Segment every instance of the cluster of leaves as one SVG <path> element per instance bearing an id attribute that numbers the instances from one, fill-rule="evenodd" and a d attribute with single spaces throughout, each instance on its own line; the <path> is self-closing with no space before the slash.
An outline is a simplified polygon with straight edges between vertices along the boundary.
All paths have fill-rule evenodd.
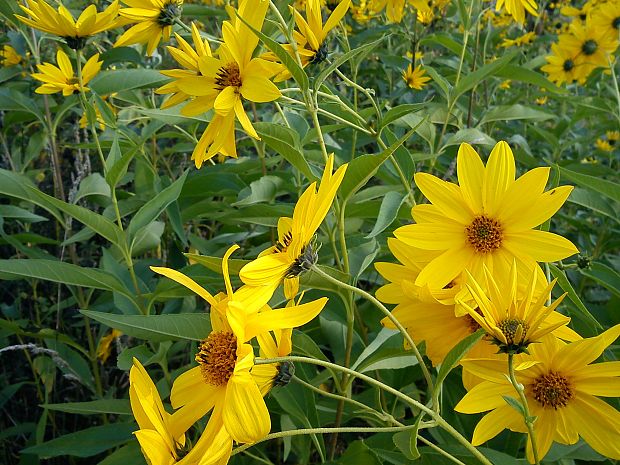
<path id="1" fill-rule="evenodd" d="M 162 395 L 170 389 L 170 383 L 191 361 L 198 342 L 211 328 L 193 293 L 170 281 L 157 279 L 148 266 L 165 264 L 186 273 L 214 294 L 221 288 L 220 258 L 231 243 L 239 243 L 248 259 L 273 243 L 278 217 L 289 216 L 303 187 L 319 176 L 322 159 L 316 131 L 305 107 L 287 101 L 259 106 L 255 125 L 260 141 L 241 136 L 237 141 L 240 158 L 195 170 L 189 156 L 209 114 L 187 119 L 174 107 L 163 111 L 154 90 L 168 80 L 158 72 L 176 66 L 167 54 L 145 57 L 134 47 L 107 48 L 115 39 L 112 32 L 98 43 L 105 70 L 91 81 L 86 119 L 92 123 L 99 116 L 105 129 L 97 136 L 104 156 L 100 163 L 93 133 L 80 125 L 82 112 L 77 95 L 63 99 L 37 95 L 30 74 L 38 61 L 52 61 L 53 53 L 40 46 L 42 37 L 15 22 L 16 5 L 4 1 L 0 9 L 7 40 L 24 59 L 20 64 L 0 69 L 0 166 L 0 331 L 2 368 L 0 437 L 3 463 L 64 463 L 69 455 L 73 463 L 141 463 L 142 456 L 130 433 L 136 429 L 127 400 L 128 375 L 132 357 L 137 357 L 152 371 L 160 371 Z M 330 46 L 329 61 L 302 69 L 289 59 L 293 80 L 281 85 L 317 95 L 319 118 L 328 149 L 350 165 L 339 192 L 341 221 L 329 216 L 318 237 L 321 263 L 337 263 L 339 236 L 344 234 L 350 264 L 348 274 L 334 270 L 342 280 L 373 292 L 382 282 L 371 263 L 391 258 L 385 242 L 395 228 L 409 221 L 409 195 L 422 200 L 419 191 L 404 188 L 421 169 L 452 180 L 457 146 L 465 141 L 488 150 L 499 140 L 508 140 L 522 168 L 553 166 L 552 184 L 576 184 L 567 206 L 554 218 L 554 230 L 571 239 L 583 253 L 573 263 L 549 266 L 561 289 L 569 293 L 563 308 L 581 334 L 590 335 L 617 322 L 620 281 L 618 256 L 618 151 L 595 151 L 594 140 L 618 128 L 620 117 L 617 83 L 599 71 L 582 87 L 558 88 L 539 73 L 551 38 L 543 33 L 532 45 L 503 49 L 503 37 L 521 33 L 517 25 L 497 26 L 479 21 L 487 11 L 484 3 L 455 1 L 440 11 L 429 25 L 407 23 L 386 26 L 380 17 L 360 25 L 348 19 Z M 356 302 L 354 326 L 350 327 L 341 290 L 311 274 L 301 280 L 310 297 L 331 294 L 330 306 L 293 337 L 294 352 L 376 374 L 387 384 L 414 398 L 421 398 L 422 373 L 414 358 L 403 349 L 400 337 L 380 328 L 380 313 L 365 301 Z M 445 459 L 429 446 L 418 447 L 405 435 L 348 433 L 337 437 L 299 436 L 260 445 L 232 459 L 240 463 L 281 462 L 400 463 L 418 457 L 420 463 L 441 463 Z M 339 402 L 295 383 L 272 391 L 267 400 L 273 424 L 282 430 L 333 425 Z M 442 411 L 447 421 L 469 438 L 476 418 L 457 415 L 451 411 L 464 392 L 457 371 L 444 372 Z M 411 419 L 411 413 L 380 390 L 353 382 L 350 393 L 356 400 L 397 419 Z M 505 432 L 489 443 L 485 451 L 494 463 L 512 464 L 523 445 L 523 436 Z M 423 65 L 432 80 L 423 91 L 411 91 L 401 79 L 411 51 L 424 52 Z M 186 3 L 183 20 L 199 19 L 214 34 L 225 13 L 222 7 Z M 550 463 L 605 460 L 582 443 L 571 447 L 554 447 L 547 458 Z M 331 372 L 299 365 L 296 376 L 328 393 L 335 390 Z M 345 404 L 339 422 L 348 426 L 384 425 L 384 419 Z M 432 429 L 427 438 L 468 464 L 475 461 L 442 432 Z M 285 60 L 276 25 L 269 21 L 263 30 L 262 46 Z M 245 260 L 231 260 L 231 274 L 237 274 Z M 110 340 L 110 327 L 122 331 Z M 115 221 L 117 204 L 122 225 Z"/>

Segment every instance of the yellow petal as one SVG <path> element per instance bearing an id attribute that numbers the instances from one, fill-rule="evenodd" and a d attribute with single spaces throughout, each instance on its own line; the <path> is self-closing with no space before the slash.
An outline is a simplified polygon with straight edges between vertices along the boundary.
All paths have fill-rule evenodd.
<path id="1" fill-rule="evenodd" d="M 486 213 L 494 217 L 499 210 L 506 192 L 510 186 L 515 180 L 515 163 L 513 153 L 508 145 L 505 141 L 501 141 L 496 144 L 491 153 L 488 160 L 485 172 L 485 177 L 483 185 L 483 205 Z"/>
<path id="2" fill-rule="evenodd" d="M 271 284 L 276 282 L 279 284 L 288 272 L 293 263 L 289 259 L 286 253 L 278 253 L 260 257 L 247 264 L 240 270 L 239 275 L 240 279 L 246 284 L 253 286 L 258 286 Z"/>
<path id="3" fill-rule="evenodd" d="M 236 373 L 230 378 L 226 391 L 226 398 L 223 413 L 223 420 L 227 431 L 236 442 L 243 443 L 252 443 L 266 436 L 271 428 L 270 417 L 262 395 L 258 387 L 249 373 Z"/>
<path id="4" fill-rule="evenodd" d="M 421 286 L 427 284 L 431 287 L 442 288 L 448 284 L 455 278 L 467 267 L 474 257 L 473 249 L 460 247 L 448 250 L 425 266 L 416 279 L 415 284 Z"/>
<path id="5" fill-rule="evenodd" d="M 462 194 L 465 200 L 474 212 L 483 212 L 482 196 L 485 168 L 480 157 L 472 147 L 467 142 L 460 145 L 457 156 L 457 174 Z"/>
<path id="6" fill-rule="evenodd" d="M 281 93 L 277 87 L 271 81 L 264 77 L 259 75 L 251 75 L 247 70 L 242 77 L 242 85 L 240 89 L 241 95 L 246 99 L 258 103 L 274 101 L 280 97 Z M 250 61 L 250 66 L 253 64 Z M 261 72 L 260 67 L 257 66 Z"/>
<path id="7" fill-rule="evenodd" d="M 479 384 L 470 390 L 455 407 L 455 410 L 462 413 L 478 413 L 505 406 L 505 401 L 502 396 L 507 395 L 511 396 L 516 394 L 513 387 L 509 384 L 499 384 L 487 381 Z"/>
<path id="8" fill-rule="evenodd" d="M 425 173 L 417 173 L 414 177 L 417 186 L 431 203 L 438 208 L 443 211 L 446 216 L 464 225 L 470 224 L 473 218 L 474 214 L 464 199 L 459 186 L 440 179 L 432 175 Z"/>
<path id="9" fill-rule="evenodd" d="M 537 230 L 529 230 L 525 232 L 506 234 L 501 245 L 518 257 L 528 257 L 535 261 L 542 262 L 551 262 L 564 259 L 579 252 L 572 242 L 565 238 L 556 234 L 545 231 Z"/>
<path id="10" fill-rule="evenodd" d="M 150 266 L 152 271 L 167 277 L 173 280 L 189 289 L 200 296 L 212 306 L 217 303 L 211 294 L 192 279 L 185 275 L 173 269 L 162 267 L 156 267 Z"/>
<path id="11" fill-rule="evenodd" d="M 497 408 L 483 417 L 477 425 L 473 433 L 472 444 L 477 446 L 486 442 L 494 437 L 505 429 L 509 427 L 510 424 L 516 421 L 517 412 L 511 407 L 505 404 L 505 402 L 502 398 L 503 405 Z"/>

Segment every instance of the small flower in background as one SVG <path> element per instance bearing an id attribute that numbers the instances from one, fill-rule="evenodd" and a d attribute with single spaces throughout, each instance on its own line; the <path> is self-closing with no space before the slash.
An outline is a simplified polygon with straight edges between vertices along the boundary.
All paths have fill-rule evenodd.
<path id="1" fill-rule="evenodd" d="M 507 275 L 514 258 L 524 265 L 522 272 L 529 272 L 537 266 L 536 262 L 549 262 L 563 259 L 578 252 L 577 248 L 568 240 L 561 236 L 534 228 L 549 219 L 564 204 L 573 186 L 559 186 L 544 193 L 550 170 L 546 167 L 534 168 L 515 180 L 515 161 L 512 151 L 506 142 L 500 141 L 493 149 L 485 166 L 479 156 L 469 144 L 461 144 L 457 157 L 457 172 L 459 186 L 426 173 L 417 173 L 414 178 L 417 186 L 431 203 L 415 205 L 412 209 L 412 215 L 416 223 L 398 228 L 394 233 L 397 238 L 410 245 L 425 250 L 441 251 L 438 257 L 425 266 L 416 279 L 416 284 L 443 288 L 467 268 L 478 282 L 485 280 L 483 264 L 496 273 Z"/>
<path id="2" fill-rule="evenodd" d="M 484 266 L 485 281 L 477 282 L 466 269 L 468 280 L 465 284 L 475 302 L 473 307 L 463 302 L 459 302 L 467 311 L 470 317 L 491 337 L 494 344 L 498 346 L 500 352 L 516 354 L 526 352 L 529 345 L 562 326 L 567 325 L 570 319 L 554 311 L 566 295 L 566 292 L 546 308 L 545 304 L 557 280 L 550 282 L 545 290 L 534 298 L 539 274 L 537 268 L 531 274 L 530 283 L 526 293 L 522 294 L 518 293 L 518 278 L 516 261 L 513 262 L 507 287 L 498 285 L 499 279 L 495 279 L 492 273 Z"/>
<path id="3" fill-rule="evenodd" d="M 96 120 L 99 124 L 99 128 L 104 131 L 106 127 L 105 121 L 98 105 L 95 105 L 94 108 Z M 88 125 L 88 121 L 87 114 L 83 113 L 79 120 L 79 124 L 80 128 L 86 128 Z M 117 115 L 117 109 L 107 101 L 107 96 L 101 98 L 103 99 L 105 105 L 109 110 L 112 114 Z"/>
<path id="4" fill-rule="evenodd" d="M 503 90 L 507 90 L 511 88 L 511 80 L 509 79 L 507 80 L 505 80 L 500 83 L 499 88 Z"/>
<path id="5" fill-rule="evenodd" d="M 537 97 L 535 100 L 535 103 L 540 106 L 544 106 L 548 101 L 548 96 L 544 95 L 544 96 Z"/>
<path id="6" fill-rule="evenodd" d="M 503 8 L 518 24 L 522 25 L 525 20 L 525 15 L 526 11 L 533 16 L 537 17 L 538 13 L 537 10 L 538 6 L 535 0 L 497 0 L 496 5 L 496 11 L 501 11 Z"/>
<path id="7" fill-rule="evenodd" d="M 417 10 L 417 20 L 422 24 L 426 25 L 430 25 L 433 21 L 436 18 L 432 9 L 427 9 L 429 10 Z"/>
<path id="8" fill-rule="evenodd" d="M 11 45 L 5 44 L 0 51 L 0 64 L 5 67 L 13 66 L 20 64 L 23 60 L 23 58 Z"/>
<path id="9" fill-rule="evenodd" d="M 524 386 L 530 412 L 536 419 L 534 427 L 538 457 L 542 459 L 548 452 L 553 442 L 570 445 L 576 443 L 580 437 L 599 453 L 613 459 L 620 459 L 620 412 L 597 397 L 617 397 L 620 366 L 617 361 L 593 363 L 620 335 L 620 325 L 616 325 L 598 336 L 569 343 L 565 343 L 551 335 L 545 336 L 540 343 L 531 345 L 530 349 L 531 355 L 522 354 L 516 358 L 516 380 Z M 505 397 L 515 397 L 515 391 L 506 375 L 506 360 L 473 359 L 460 361 L 464 369 L 485 380 L 472 388 L 455 407 L 456 411 L 463 413 L 488 412 L 475 427 L 472 442 L 475 446 L 482 444 L 506 429 L 527 434 L 522 415 L 505 401 Z M 529 462 L 534 463 L 531 441 L 527 441 L 526 455 Z"/>
<path id="10" fill-rule="evenodd" d="M 620 131 L 607 131 L 605 137 L 606 138 L 598 138 L 595 143 L 596 147 L 600 150 L 606 152 L 612 152 L 615 148 L 620 137 Z"/>
<path id="11" fill-rule="evenodd" d="M 55 10 L 43 0 L 29 0 L 27 4 L 18 6 L 30 17 L 15 15 L 18 19 L 32 28 L 58 36 L 63 38 L 69 47 L 77 50 L 85 47 L 87 38 L 101 32 L 121 26 L 118 16 L 120 3 L 116 0 L 103 11 L 98 13 L 96 6 L 92 4 L 83 11 L 76 21 L 68 9 L 62 4 Z"/>
<path id="12" fill-rule="evenodd" d="M 98 345 L 96 354 L 98 359 L 103 363 L 105 363 L 109 357 L 112 349 L 111 343 L 124 334 L 121 331 L 114 328 L 110 333 L 106 335 L 101 338 Z M 80 125 L 80 127 L 86 127 Z"/>
<path id="13" fill-rule="evenodd" d="M 595 143 L 596 147 L 600 150 L 606 152 L 612 152 L 613 148 L 611 144 L 606 140 L 599 138 L 598 138 Z"/>
<path id="14" fill-rule="evenodd" d="M 373 8 L 377 13 L 385 9 L 388 22 L 395 23 L 400 23 L 404 16 L 406 5 L 412 5 L 416 10 L 423 11 L 428 11 L 430 8 L 426 0 L 373 0 Z"/>
<path id="15" fill-rule="evenodd" d="M 258 258 L 247 264 L 240 271 L 239 276 L 244 283 L 251 286 L 277 286 L 284 281 L 285 296 L 289 299 L 293 298 L 299 291 L 299 275 L 308 270 L 318 259 L 318 251 L 312 240 L 331 207 L 348 165 L 344 164 L 333 173 L 334 157 L 332 153 L 327 162 L 318 189 L 315 181 L 311 184 L 300 197 L 295 207 L 292 218 L 286 217 L 281 217 L 278 222 L 278 241 L 275 245 L 261 253 Z"/>
<path id="16" fill-rule="evenodd" d="M 575 55 L 574 51 L 563 47 L 562 35 L 559 42 L 551 45 L 552 54 L 545 57 L 548 64 L 541 67 L 541 70 L 547 74 L 549 79 L 557 85 L 576 83 L 584 84 L 586 79 L 586 75 L 583 71 L 583 66 L 576 62 L 577 55 Z"/>
<path id="17" fill-rule="evenodd" d="M 536 36 L 535 32 L 531 31 L 526 33 L 521 36 L 517 37 L 514 39 L 510 39 L 504 38 L 501 44 L 501 47 L 506 48 L 514 46 L 521 46 L 528 45 L 532 43 Z"/>
<path id="18" fill-rule="evenodd" d="M 618 142 L 620 139 L 620 131 L 615 130 L 617 131 L 608 131 L 606 132 L 606 136 L 608 141 L 612 146 L 616 146 Z"/>
<path id="19" fill-rule="evenodd" d="M 426 83 L 432 79 L 424 74 L 427 72 L 419 64 L 414 70 L 411 63 L 409 64 L 406 70 L 402 71 L 402 75 L 403 79 L 406 83 L 409 88 L 417 90 L 421 90 L 428 84 Z"/>
<path id="20" fill-rule="evenodd" d="M 32 77 L 44 83 L 34 91 L 40 94 L 51 94 L 61 92 L 66 97 L 80 91 L 80 85 L 77 77 L 74 73 L 72 64 L 65 52 L 60 49 L 57 52 L 57 60 L 58 66 L 48 63 L 39 64 L 37 67 L 40 72 L 31 74 Z M 82 69 L 83 91 L 87 91 L 90 89 L 85 85 L 100 71 L 103 61 L 98 61 L 100 55 L 97 53 L 88 59 Z"/>
<path id="21" fill-rule="evenodd" d="M 147 47 L 146 52 L 150 57 L 162 40 L 168 41 L 172 32 L 172 26 L 181 16 L 183 0 L 128 0 L 123 2 L 131 7 L 120 9 L 119 13 L 121 17 L 127 20 L 126 23 L 136 23 L 122 34 L 116 41 L 114 45 L 116 47 L 137 44 L 146 44 Z"/>

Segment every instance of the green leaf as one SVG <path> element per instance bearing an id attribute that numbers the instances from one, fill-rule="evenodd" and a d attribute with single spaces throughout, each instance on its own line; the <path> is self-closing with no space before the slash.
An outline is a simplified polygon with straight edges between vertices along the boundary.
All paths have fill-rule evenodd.
<path id="1" fill-rule="evenodd" d="M 481 145 L 494 146 L 496 143 L 496 141 L 481 131 L 475 128 L 468 128 L 460 130 L 456 133 L 451 136 L 445 143 L 444 147 L 459 145 L 465 142 L 472 144 Z"/>
<path id="2" fill-rule="evenodd" d="M 592 176 L 572 171 L 565 168 L 559 167 L 562 176 L 579 185 L 593 190 L 617 202 L 620 202 L 620 185 L 617 183 Z"/>
<path id="3" fill-rule="evenodd" d="M 474 345 L 481 340 L 485 333 L 483 329 L 479 329 L 479 330 L 460 341 L 449 351 L 441 365 L 435 383 L 435 394 L 441 387 L 441 385 L 450 372 L 458 365 L 460 361 Z"/>
<path id="4" fill-rule="evenodd" d="M 255 181 L 251 182 L 249 188 L 245 188 L 240 194 L 239 196 L 248 194 L 240 200 L 231 204 L 233 206 L 237 207 L 250 205 L 258 203 L 270 203 L 274 201 L 279 188 L 283 181 L 282 179 L 276 176 L 266 175 Z"/>
<path id="5" fill-rule="evenodd" d="M 76 402 L 49 404 L 44 404 L 40 407 L 51 410 L 69 413 L 82 414 L 101 414 L 132 415 L 132 413 L 129 401 L 125 399 L 103 399 L 101 400 L 83 402 Z"/>
<path id="6" fill-rule="evenodd" d="M 523 120 L 527 119 L 531 120 L 542 121 L 549 119 L 557 118 L 556 115 L 518 104 L 512 105 L 505 105 L 493 107 L 486 112 L 478 124 L 479 125 L 493 121 Z"/>
<path id="7" fill-rule="evenodd" d="M 210 316 L 205 313 L 191 313 L 156 315 L 126 315 L 112 314 L 87 310 L 79 310 L 85 315 L 112 328 L 118 329 L 130 336 L 152 341 L 175 340 L 181 339 L 198 341 L 206 338 L 211 331 Z"/>
<path id="8" fill-rule="evenodd" d="M 48 458 L 66 455 L 81 457 L 90 457 L 117 446 L 133 438 L 131 433 L 139 428 L 133 423 L 116 423 L 107 425 L 93 427 L 83 430 L 67 434 L 43 443 L 22 450 L 21 453 L 37 455 L 41 458 Z"/>
<path id="9" fill-rule="evenodd" d="M 81 182 L 74 201 L 76 203 L 83 198 L 92 195 L 101 195 L 107 197 L 111 197 L 111 192 L 110 187 L 104 178 L 98 173 L 93 173 L 84 178 Z"/>
<path id="10" fill-rule="evenodd" d="M 620 297 L 620 274 L 612 268 L 600 262 L 594 262 L 589 269 L 580 269 L 581 274 L 590 278 L 609 290 L 618 297 Z"/>
<path id="11" fill-rule="evenodd" d="M 113 275 L 101 270 L 92 268 L 86 268 L 71 264 L 58 261 L 41 259 L 12 259 L 8 260 L 0 260 L 0 273 L 4 274 L 11 277 L 27 277 L 41 279 L 65 284 L 105 290 L 117 291 L 127 296 L 131 295 L 121 282 Z"/>
<path id="12" fill-rule="evenodd" d="M 130 163 L 133 159 L 138 151 L 138 147 L 133 147 L 121 155 L 120 147 L 116 138 L 115 138 L 112 144 L 106 163 L 107 168 L 106 179 L 107 183 L 114 189 L 118 183 L 125 174 Z"/>
<path id="13" fill-rule="evenodd" d="M 137 232 L 157 218 L 165 210 L 168 205 L 177 200 L 180 194 L 188 172 L 186 172 L 169 186 L 165 188 L 154 197 L 141 207 L 131 220 L 127 230 L 127 234 L 130 241 L 134 239 Z"/>
<path id="14" fill-rule="evenodd" d="M 128 90 L 143 88 L 149 88 L 158 87 L 170 80 L 168 77 L 164 76 L 157 70 L 141 68 L 143 69 L 122 69 L 102 71 L 95 76 L 88 85 L 90 89 L 101 96 Z"/>
<path id="15" fill-rule="evenodd" d="M 133 256 L 136 256 L 159 246 L 161 242 L 161 237 L 165 228 L 165 223 L 161 221 L 153 221 L 137 231 L 132 245 L 131 252 Z"/>
<path id="16" fill-rule="evenodd" d="M 309 89 L 309 82 L 308 77 L 304 70 L 290 54 L 277 42 L 254 28 L 237 13 L 237 18 L 247 26 L 250 30 L 256 34 L 267 47 L 272 52 L 278 57 L 280 61 L 288 70 L 299 86 L 301 90 L 305 92 Z"/>
<path id="17" fill-rule="evenodd" d="M 418 415 L 413 427 L 410 431 L 402 431 L 395 434 L 392 439 L 397 448 L 403 453 L 408 460 L 415 460 L 421 457 L 417 445 L 417 441 L 419 426 L 423 415 Z"/>
<path id="18" fill-rule="evenodd" d="M 552 264 L 548 264 L 552 275 L 557 279 L 557 282 L 563 291 L 568 293 L 569 298 L 576 307 L 584 321 L 588 322 L 594 326 L 592 327 L 603 329 L 602 325 L 598 321 L 589 311 L 585 306 L 572 286 L 565 273 L 556 266 Z"/>
<path id="19" fill-rule="evenodd" d="M 507 64 L 496 72 L 496 76 L 515 81 L 525 82 L 545 89 L 556 94 L 563 94 L 567 93 L 566 89 L 561 88 L 556 86 L 541 74 L 532 70 L 519 66 Z"/>
<path id="20" fill-rule="evenodd" d="M 283 157 L 309 180 L 314 181 L 317 179 L 306 160 L 300 148 L 299 135 L 291 129 L 274 123 L 259 122 L 254 124 L 256 131 L 267 146 L 274 150 Z"/>
<path id="21" fill-rule="evenodd" d="M 47 221 L 47 218 L 44 217 L 31 212 L 30 211 L 16 206 L 10 205 L 0 205 L 0 216 L 6 218 L 13 218 L 20 221 L 24 221 L 29 223 L 33 223 L 38 222 Z"/>
<path id="22" fill-rule="evenodd" d="M 523 406 L 520 401 L 513 397 L 505 395 L 502 395 L 502 397 L 506 402 L 509 405 L 518 412 L 521 416 L 525 416 L 525 411 Z"/>
<path id="23" fill-rule="evenodd" d="M 4 88 L 0 90 L 0 110 L 11 111 L 23 111 L 31 114 L 38 118 L 45 127 L 45 122 L 43 118 L 43 111 L 39 109 L 33 100 L 27 97 L 25 93 L 22 93 L 12 89 Z"/>
<path id="24" fill-rule="evenodd" d="M 57 208 L 44 201 L 42 202 L 38 197 L 34 197 L 31 193 L 32 189 L 37 190 L 34 184 L 27 176 L 2 169 L 0 169 L 0 194 L 6 195 L 31 202 L 44 208 L 50 212 L 58 221 L 59 223 L 64 224 L 64 218 Z"/>
<path id="25" fill-rule="evenodd" d="M 515 57 L 517 52 L 511 52 L 505 54 L 500 58 L 490 63 L 486 64 L 475 71 L 462 78 L 457 86 L 453 90 L 450 100 L 454 102 L 462 95 L 466 92 L 472 89 L 489 77 L 496 74 L 501 68 L 505 66 Z"/>
<path id="26" fill-rule="evenodd" d="M 425 103 L 409 104 L 405 104 L 399 105 L 387 111 L 383 117 L 379 126 L 379 130 L 384 127 L 393 122 L 404 116 L 421 110 L 425 108 L 428 104 L 426 101 Z"/>
<path id="27" fill-rule="evenodd" d="M 576 187 L 571 193 L 568 199 L 569 202 L 585 207 L 597 213 L 608 217 L 617 222 L 620 222 L 620 217 L 612 205 L 605 199 L 590 190 Z"/>
<path id="28" fill-rule="evenodd" d="M 377 155 L 363 155 L 354 159 L 350 162 L 343 180 L 340 187 L 340 194 L 345 201 L 347 200 L 369 181 L 379 168 L 394 152 L 399 147 L 408 140 L 418 127 L 416 126 L 410 130 L 401 138 L 381 153 Z M 423 119 L 418 125 L 425 121 Z"/>
<path id="29" fill-rule="evenodd" d="M 192 260 L 215 272 L 222 274 L 222 258 L 190 253 L 183 254 L 190 260 Z M 228 259 L 229 273 L 232 275 L 238 275 L 243 266 L 252 260 L 236 259 Z"/>

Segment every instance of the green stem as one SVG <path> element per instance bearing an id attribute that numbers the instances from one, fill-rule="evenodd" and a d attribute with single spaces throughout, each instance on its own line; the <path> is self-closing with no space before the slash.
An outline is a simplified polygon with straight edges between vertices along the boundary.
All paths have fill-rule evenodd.
<path id="1" fill-rule="evenodd" d="M 313 265 L 311 269 L 321 277 L 344 289 L 357 294 L 374 304 L 396 327 L 401 333 L 413 351 L 416 358 L 421 368 L 428 387 L 431 392 L 433 391 L 433 383 L 432 378 L 416 345 L 412 338 L 405 328 L 402 325 L 382 303 L 373 296 L 365 291 L 356 287 L 342 282 L 326 273 L 315 265 Z"/>
<path id="2" fill-rule="evenodd" d="M 514 354 L 510 353 L 508 355 L 508 362 L 509 378 L 511 383 L 517 392 L 523 409 L 524 420 L 528 433 L 533 453 L 534 460 L 536 465 L 540 464 L 536 442 L 533 420 L 529 411 L 528 403 L 525 394 L 523 385 L 517 381 L 514 368 Z"/>
<path id="3" fill-rule="evenodd" d="M 404 174 L 401 168 L 392 154 L 389 158 L 401 181 L 401 182 L 405 188 L 409 201 L 412 206 L 415 206 L 416 204 L 415 198 L 413 194 L 411 184 Z M 383 150 L 387 150 L 387 145 L 383 141 L 377 133 L 376 138 L 379 147 Z"/>
<path id="4" fill-rule="evenodd" d="M 420 402 L 383 383 L 376 380 L 368 376 L 348 368 L 343 367 L 333 363 L 307 357 L 297 356 L 288 356 L 268 359 L 264 358 L 259 358 L 255 359 L 255 365 L 280 363 L 288 361 L 293 362 L 307 363 L 346 373 L 357 378 L 386 391 L 410 405 L 420 410 L 431 417 L 435 425 L 443 429 L 453 437 L 466 448 L 482 463 L 486 465 L 493 465 L 490 461 L 453 427 L 436 412 Z M 387 428 L 383 428 L 382 431 L 387 433 Z M 402 431 L 402 428 L 395 431 Z M 344 432 L 351 431 L 349 430 L 339 432 Z M 434 425 L 428 424 L 429 427 Z"/>

